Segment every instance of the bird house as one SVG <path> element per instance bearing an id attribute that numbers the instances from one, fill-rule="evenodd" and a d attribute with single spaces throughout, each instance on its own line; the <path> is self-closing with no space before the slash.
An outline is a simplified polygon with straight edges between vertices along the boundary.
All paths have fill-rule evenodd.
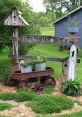
<path id="1" fill-rule="evenodd" d="M 68 77 L 68 79 L 74 80 L 75 78 L 76 73 L 76 69 L 77 57 L 77 46 L 76 48 L 75 44 L 72 44 L 70 51 L 69 64 Z"/>
<path id="2" fill-rule="evenodd" d="M 19 11 L 18 10 L 16 7 L 13 7 L 12 11 L 9 16 L 5 19 L 4 24 L 4 25 L 16 27 L 17 26 L 25 26 L 29 25 L 26 21 L 21 15 L 22 13 Z"/>

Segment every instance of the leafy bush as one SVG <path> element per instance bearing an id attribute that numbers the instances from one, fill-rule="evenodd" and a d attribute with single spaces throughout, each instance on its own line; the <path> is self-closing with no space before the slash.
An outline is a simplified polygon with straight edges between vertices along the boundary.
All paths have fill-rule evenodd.
<path id="1" fill-rule="evenodd" d="M 12 105 L 8 103 L 0 103 L 0 110 L 2 110 L 11 109 Z"/>
<path id="2" fill-rule="evenodd" d="M 82 90 L 80 86 L 80 83 L 76 82 L 78 81 L 67 80 L 69 81 L 65 81 L 61 83 L 61 91 L 65 94 L 72 96 L 77 96 L 82 94 Z"/>
<path id="3" fill-rule="evenodd" d="M 44 86 L 43 91 L 43 93 L 49 94 L 53 94 L 51 93 L 55 90 L 54 89 L 53 87 L 48 85 L 49 86 Z"/>
<path id="4" fill-rule="evenodd" d="M 18 93 L 16 93 L 15 100 L 15 101 L 20 102 L 29 101 L 33 100 L 36 96 L 36 93 L 32 92 L 26 92 L 22 91 Z"/>
<path id="5" fill-rule="evenodd" d="M 16 90 L 17 93 L 24 91 L 22 92 L 28 92 L 28 89 L 25 87 L 23 87 Z"/>
<path id="6" fill-rule="evenodd" d="M 7 68 L 2 68 L 1 70 L 0 79 L 4 84 L 8 84 L 9 78 L 10 80 L 11 71 L 10 67 L 5 67 Z"/>
<path id="7" fill-rule="evenodd" d="M 17 90 L 17 93 L 7 93 L 9 92 L 4 93 L 0 93 L 0 99 L 5 100 L 14 100 L 18 102 L 30 101 L 34 99 L 34 97 L 35 99 L 37 95 L 36 94 L 36 93 L 28 91 L 29 92 L 24 92 L 27 91 L 23 89 L 25 88 L 21 88 L 20 90 Z"/>
<path id="8" fill-rule="evenodd" d="M 7 93 L 0 93 L 0 99 L 5 100 L 13 100 L 15 98 L 15 94 L 14 93 L 10 93 L 6 92 Z"/>
<path id="9" fill-rule="evenodd" d="M 62 110 L 70 109 L 74 106 L 74 102 L 68 98 L 67 97 L 63 97 L 59 96 L 60 97 L 56 96 L 38 96 L 35 100 L 35 101 L 30 102 L 26 104 L 26 106 L 31 107 L 34 112 L 44 114 L 52 113 L 56 112 L 60 112 Z"/>

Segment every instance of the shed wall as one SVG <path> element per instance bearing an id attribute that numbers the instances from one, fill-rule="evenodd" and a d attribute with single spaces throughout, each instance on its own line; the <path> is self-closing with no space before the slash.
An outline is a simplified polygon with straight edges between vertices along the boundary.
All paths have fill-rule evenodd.
<path id="1" fill-rule="evenodd" d="M 78 37 L 80 37 L 78 44 L 80 48 L 81 47 L 82 48 L 82 9 L 80 9 L 80 10 L 75 12 L 69 16 L 65 18 L 54 24 L 55 32 L 55 36 L 64 37 L 69 37 L 70 35 L 67 30 L 67 24 L 69 17 L 72 19 L 76 18 L 75 19 L 75 20 L 81 23 L 79 26 L 79 32 L 77 34 Z"/>

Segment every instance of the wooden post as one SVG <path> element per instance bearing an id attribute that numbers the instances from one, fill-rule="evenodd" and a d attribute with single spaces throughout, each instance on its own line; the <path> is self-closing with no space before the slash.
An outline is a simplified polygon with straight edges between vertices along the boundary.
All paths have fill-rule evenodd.
<path id="1" fill-rule="evenodd" d="M 18 56 L 19 56 L 18 49 L 18 27 L 14 27 L 14 39 L 16 40 L 13 40 L 14 45 L 12 46 L 14 46 L 13 48 L 14 50 L 13 49 L 14 55 L 14 57 L 16 61 L 16 63 L 19 63 Z"/>
<path id="2" fill-rule="evenodd" d="M 19 12 L 19 10 L 15 7 L 13 7 L 12 12 L 11 11 L 9 15 L 4 21 L 4 25 L 8 26 L 13 27 L 14 30 L 12 44 L 13 42 L 13 55 L 14 61 L 15 63 L 19 63 L 18 56 L 19 55 L 18 52 L 18 27 L 22 26 L 26 26 L 29 25 L 21 15 L 23 13 Z"/>

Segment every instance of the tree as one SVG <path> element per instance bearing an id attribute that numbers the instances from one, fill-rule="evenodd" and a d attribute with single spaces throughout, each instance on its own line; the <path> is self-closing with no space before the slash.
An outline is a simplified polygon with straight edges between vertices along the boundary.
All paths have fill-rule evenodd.
<path id="1" fill-rule="evenodd" d="M 35 24 L 33 23 L 35 19 L 32 17 L 34 17 L 34 13 L 33 13 L 31 8 L 30 7 L 28 3 L 21 2 L 23 1 L 21 0 L 0 0 L 0 29 L 1 27 L 0 32 L 0 49 L 2 52 L 2 49 L 6 46 L 10 47 L 11 46 L 11 42 L 10 39 L 12 35 L 13 31 L 12 28 L 11 28 L 4 26 L 4 19 L 8 16 L 11 11 L 11 8 L 12 10 L 13 6 L 15 6 L 23 13 L 23 17 L 26 19 L 29 24 L 29 26 L 25 27 L 20 29 L 19 31 L 20 35 L 21 33 L 24 34 L 29 34 L 38 33 L 36 32 L 38 31 L 34 32 Z M 39 34 L 39 31 L 38 32 Z"/>
<path id="2" fill-rule="evenodd" d="M 58 18 L 62 16 L 62 10 L 63 8 L 67 10 L 68 12 L 82 5 L 82 0 L 67 0 L 69 1 L 65 0 L 44 0 L 43 2 L 47 10 L 52 10 L 50 11 L 55 12 L 56 16 L 56 18 Z"/>
<path id="3" fill-rule="evenodd" d="M 49 10 L 53 12 L 55 12 L 57 19 L 60 15 L 61 18 L 62 14 L 62 9 L 64 8 L 69 9 L 69 2 L 68 2 L 65 0 L 44 0 L 43 2 L 47 10 Z M 59 15 L 58 16 L 58 14 L 59 14 Z"/>

